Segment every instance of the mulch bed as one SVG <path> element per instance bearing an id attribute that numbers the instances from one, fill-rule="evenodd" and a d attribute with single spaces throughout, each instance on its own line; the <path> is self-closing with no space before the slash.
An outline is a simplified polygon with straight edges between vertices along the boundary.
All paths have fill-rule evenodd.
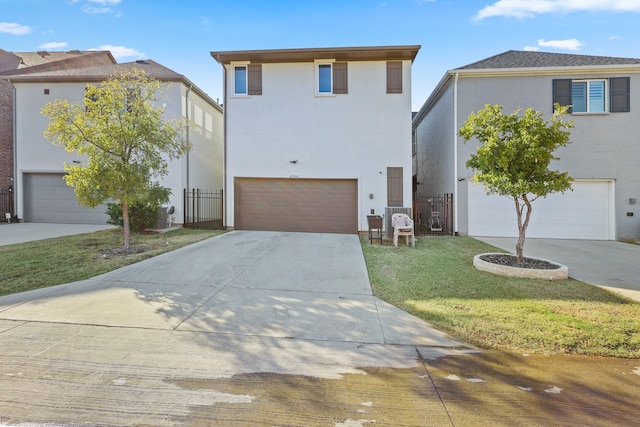
<path id="1" fill-rule="evenodd" d="M 489 254 L 480 256 L 480 260 L 494 264 L 503 265 L 512 267 L 533 269 L 552 270 L 562 268 L 558 264 L 534 258 L 529 258 L 525 257 L 523 262 L 518 262 L 516 255 L 506 254 Z"/>

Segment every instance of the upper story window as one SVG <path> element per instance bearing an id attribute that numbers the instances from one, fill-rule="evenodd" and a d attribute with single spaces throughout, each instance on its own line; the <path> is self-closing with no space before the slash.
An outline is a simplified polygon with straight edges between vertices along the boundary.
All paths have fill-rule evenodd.
<path id="1" fill-rule="evenodd" d="M 605 95 L 606 87 L 605 80 L 587 80 L 583 81 L 572 81 L 572 85 L 571 89 L 572 93 L 572 112 L 576 113 L 583 112 L 597 113 L 599 112 L 607 112 Z"/>
<path id="2" fill-rule="evenodd" d="M 332 86 L 333 88 L 332 68 L 332 64 L 318 64 L 318 94 L 329 94 L 333 93 Z"/>
<path id="3" fill-rule="evenodd" d="M 630 77 L 617 77 L 606 79 L 553 79 L 553 102 L 562 105 L 571 105 L 571 113 L 604 113 L 609 112 L 613 113 L 630 111 Z"/>
<path id="4" fill-rule="evenodd" d="M 417 153 L 417 134 L 415 130 L 412 133 L 412 155 L 416 155 Z"/>
<path id="5" fill-rule="evenodd" d="M 250 95 L 262 95 L 262 64 L 245 64 L 241 65 L 233 65 L 233 84 L 234 90 L 233 94 L 237 96 Z"/>
<path id="6" fill-rule="evenodd" d="M 348 94 L 348 62 L 334 62 L 316 61 L 316 94 L 322 95 Z"/>
<path id="7" fill-rule="evenodd" d="M 247 88 L 247 68 L 246 64 L 241 66 L 234 66 L 234 95 L 248 95 Z"/>

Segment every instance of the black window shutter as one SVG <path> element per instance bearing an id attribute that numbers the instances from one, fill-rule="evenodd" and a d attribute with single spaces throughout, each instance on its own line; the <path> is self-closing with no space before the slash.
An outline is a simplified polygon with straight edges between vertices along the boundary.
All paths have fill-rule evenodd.
<path id="1" fill-rule="evenodd" d="M 333 94 L 348 94 L 348 62 L 335 62 L 333 65 Z"/>
<path id="2" fill-rule="evenodd" d="M 247 68 L 248 87 L 247 91 L 248 95 L 262 95 L 262 64 L 249 64 Z"/>
<path id="3" fill-rule="evenodd" d="M 610 112 L 630 112 L 630 78 L 627 77 L 610 78 Z"/>
<path id="4" fill-rule="evenodd" d="M 557 103 L 563 106 L 567 106 L 572 104 L 572 98 L 571 94 L 572 84 L 572 79 L 553 79 L 553 104 Z"/>

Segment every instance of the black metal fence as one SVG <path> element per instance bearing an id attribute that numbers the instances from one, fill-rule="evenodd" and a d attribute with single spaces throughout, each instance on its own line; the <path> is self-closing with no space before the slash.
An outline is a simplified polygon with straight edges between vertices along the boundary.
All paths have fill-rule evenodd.
<path id="1" fill-rule="evenodd" d="M 197 189 L 184 189 L 184 195 L 183 199 L 184 207 L 184 222 L 183 227 L 197 229 L 223 229 L 224 224 L 223 217 L 223 190 L 217 191 Z"/>
<path id="2" fill-rule="evenodd" d="M 429 196 L 414 192 L 413 209 L 416 233 L 423 235 L 449 235 L 453 234 L 453 216 L 454 212 L 453 197 L 453 193 L 446 193 L 442 195 L 433 196 Z"/>
<path id="3" fill-rule="evenodd" d="M 7 187 L 0 187 L 0 222 L 12 222 L 15 216 L 13 200 L 13 186 Z"/>

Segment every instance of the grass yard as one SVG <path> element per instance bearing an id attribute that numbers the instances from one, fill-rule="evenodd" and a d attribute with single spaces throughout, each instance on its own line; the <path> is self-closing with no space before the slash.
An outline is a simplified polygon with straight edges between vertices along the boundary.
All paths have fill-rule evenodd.
<path id="1" fill-rule="evenodd" d="M 462 340 L 483 348 L 522 352 L 554 354 L 562 353 L 640 358 L 640 304 L 600 288 L 574 280 L 554 281 L 508 278 L 480 271 L 473 267 L 473 256 L 479 253 L 502 251 L 477 240 L 466 237 L 419 237 L 415 248 L 400 245 L 396 248 L 386 241 L 385 246 L 371 245 L 364 236 L 361 241 L 375 295 L 403 309 Z"/>
<path id="2" fill-rule="evenodd" d="M 123 246 L 122 229 L 113 229 L 93 233 L 49 239 L 0 247 L 0 296 L 50 286 L 82 280 L 191 244 L 222 233 L 217 231 L 179 229 L 165 233 L 131 233 L 131 253 L 126 255 L 118 254 L 117 250 Z"/>

